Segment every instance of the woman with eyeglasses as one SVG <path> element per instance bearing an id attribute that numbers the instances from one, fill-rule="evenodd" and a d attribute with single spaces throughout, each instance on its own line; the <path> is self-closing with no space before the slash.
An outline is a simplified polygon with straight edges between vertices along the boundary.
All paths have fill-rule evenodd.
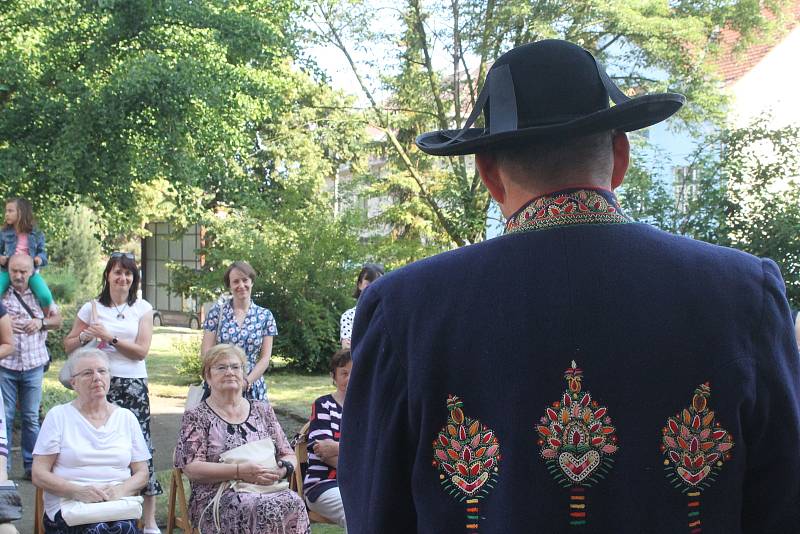
<path id="1" fill-rule="evenodd" d="M 361 294 L 369 285 L 384 274 L 384 270 L 383 266 L 373 263 L 365 263 L 362 268 L 357 278 L 355 291 L 353 295 L 357 302 Z M 351 348 L 351 338 L 353 325 L 356 309 L 355 305 L 343 313 L 340 320 L 340 338 L 342 350 Z"/>
<path id="2" fill-rule="evenodd" d="M 231 344 L 221 344 L 211 347 L 202 357 L 202 373 L 210 391 L 209 396 L 197 406 L 184 413 L 178 442 L 175 451 L 175 466 L 182 469 L 191 482 L 189 513 L 192 524 L 204 533 L 220 532 L 242 534 L 310 534 L 310 524 L 304 503 L 298 494 L 288 489 L 267 493 L 237 492 L 233 489 L 224 487 L 219 495 L 220 485 L 230 481 L 237 481 L 264 486 L 291 479 L 295 467 L 293 451 L 269 402 L 244 398 L 246 359 L 242 348 Z M 271 468 L 252 462 L 234 464 L 220 462 L 222 453 L 251 442 L 266 439 L 274 442 L 277 468 Z"/>
<path id="3" fill-rule="evenodd" d="M 116 500 L 122 497 L 138 495 L 147 482 L 147 461 L 151 456 L 137 419 L 132 412 L 109 402 L 106 397 L 110 386 L 110 359 L 102 349 L 82 349 L 72 353 L 61 370 L 59 379 L 67 388 L 75 390 L 77 397 L 71 402 L 55 406 L 49 410 L 41 427 L 33 453 L 32 479 L 34 484 L 44 490 L 44 527 L 47 534 L 65 534 L 104 533 L 133 534 L 138 532 L 135 518 L 118 521 L 108 521 L 69 527 L 61 514 L 62 499 L 91 503 Z"/>
<path id="4" fill-rule="evenodd" d="M 79 311 L 71 332 L 64 338 L 64 347 L 68 353 L 82 346 L 95 345 L 108 356 L 110 373 L 109 401 L 133 412 L 139 422 L 150 453 L 154 453 L 150 431 L 150 411 L 147 372 L 145 360 L 150 348 L 153 329 L 152 323 L 153 309 L 150 303 L 137 297 L 140 280 L 140 273 L 133 254 L 128 252 L 113 252 L 109 259 L 103 273 L 103 286 L 98 298 L 83 305 Z M 155 496 L 163 493 L 163 489 L 156 478 L 152 460 L 148 461 L 149 479 L 144 491 L 144 534 L 160 534 L 155 517 Z"/>

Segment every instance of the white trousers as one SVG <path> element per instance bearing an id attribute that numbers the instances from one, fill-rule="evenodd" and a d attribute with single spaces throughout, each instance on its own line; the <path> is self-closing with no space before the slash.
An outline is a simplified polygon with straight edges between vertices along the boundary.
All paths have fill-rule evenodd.
<path id="1" fill-rule="evenodd" d="M 329 519 L 345 529 L 345 533 L 347 532 L 345 515 L 340 492 L 339 487 L 334 487 L 321 493 L 315 502 L 311 502 L 306 499 L 306 503 L 309 509 Z"/>

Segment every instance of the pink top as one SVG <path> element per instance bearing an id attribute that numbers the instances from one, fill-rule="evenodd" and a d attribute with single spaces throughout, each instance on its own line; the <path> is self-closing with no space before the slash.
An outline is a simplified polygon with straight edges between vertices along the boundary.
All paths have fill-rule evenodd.
<path id="1" fill-rule="evenodd" d="M 17 242 L 15 252 L 15 254 L 19 254 L 30 255 L 28 240 L 29 236 L 27 233 L 17 233 Z"/>

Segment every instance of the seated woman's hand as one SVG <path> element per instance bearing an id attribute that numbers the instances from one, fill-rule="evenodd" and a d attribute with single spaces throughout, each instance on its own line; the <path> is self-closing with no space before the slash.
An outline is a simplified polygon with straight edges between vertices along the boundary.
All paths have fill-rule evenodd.
<path id="1" fill-rule="evenodd" d="M 122 484 L 117 484 L 113 485 L 109 485 L 103 486 L 101 488 L 104 492 L 106 496 L 105 500 L 108 501 L 121 499 L 122 497 L 126 496 Z"/>
<path id="2" fill-rule="evenodd" d="M 271 485 L 280 479 L 281 473 L 281 469 L 274 469 L 265 467 L 255 463 L 249 462 L 240 464 L 239 465 L 239 475 L 240 479 L 251 484 L 266 485 Z"/>
<path id="3" fill-rule="evenodd" d="M 107 497 L 107 492 L 104 486 L 80 486 L 75 490 L 73 491 L 71 496 L 73 500 L 89 503 L 99 502 L 109 500 Z"/>
<path id="4" fill-rule="evenodd" d="M 314 453 L 327 463 L 339 454 L 339 443 L 331 439 L 317 440 L 313 446 Z"/>

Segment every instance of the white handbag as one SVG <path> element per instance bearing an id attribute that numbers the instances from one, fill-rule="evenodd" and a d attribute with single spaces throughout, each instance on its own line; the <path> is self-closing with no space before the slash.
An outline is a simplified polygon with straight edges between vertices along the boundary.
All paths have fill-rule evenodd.
<path id="1" fill-rule="evenodd" d="M 238 464 L 250 462 L 269 468 L 277 469 L 277 464 L 274 441 L 268 438 L 250 442 L 220 454 L 220 462 L 227 464 Z M 215 496 L 203 511 L 203 516 L 211 506 L 215 525 L 218 533 L 220 531 L 219 510 L 220 500 L 224 491 L 230 488 L 237 492 L 250 493 L 273 493 L 289 489 L 289 482 L 285 480 L 277 481 L 269 486 L 248 483 L 238 480 L 221 482 Z"/>
<path id="2" fill-rule="evenodd" d="M 62 517 L 68 526 L 74 526 L 101 522 L 140 519 L 142 515 L 143 496 L 128 496 L 117 500 L 89 503 L 68 499 L 62 499 L 60 508 Z"/>

